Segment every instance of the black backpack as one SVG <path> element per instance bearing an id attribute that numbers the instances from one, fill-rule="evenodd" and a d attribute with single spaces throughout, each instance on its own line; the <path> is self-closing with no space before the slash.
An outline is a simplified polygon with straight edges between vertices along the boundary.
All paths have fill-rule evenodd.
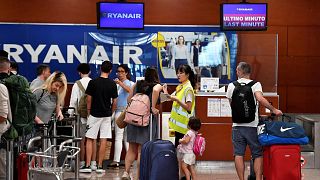
<path id="1" fill-rule="evenodd" d="M 29 84 L 27 80 L 22 76 L 18 75 L 12 75 L 0 81 L 7 87 L 9 94 L 10 104 L 12 115 L 12 124 L 18 133 L 19 136 L 27 135 L 27 134 L 31 133 L 32 130 L 34 125 L 34 121 L 36 114 L 36 97 L 31 91 L 29 88 Z"/>
<path id="2" fill-rule="evenodd" d="M 256 82 L 257 81 L 251 81 L 251 82 L 247 84 L 243 83 L 239 83 L 238 81 L 234 81 L 233 83 L 235 87 L 234 91 L 233 91 L 231 104 L 232 116 L 232 121 L 235 123 L 249 123 L 255 120 L 256 104 L 254 97 L 254 95 L 251 88 Z"/>

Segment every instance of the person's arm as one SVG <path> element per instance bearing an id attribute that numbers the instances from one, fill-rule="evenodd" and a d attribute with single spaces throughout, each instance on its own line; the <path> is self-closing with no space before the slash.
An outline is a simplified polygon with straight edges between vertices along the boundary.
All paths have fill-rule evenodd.
<path id="1" fill-rule="evenodd" d="M 152 105 L 151 107 L 153 114 L 158 114 L 159 112 L 159 110 L 155 108 L 156 105 L 158 101 L 159 95 L 163 88 L 160 84 L 158 84 L 153 87 L 152 96 Z"/>
<path id="2" fill-rule="evenodd" d="M 91 110 L 92 96 L 91 96 L 87 94 L 87 109 L 88 117 L 90 114 Z"/>
<path id="3" fill-rule="evenodd" d="M 130 90 L 129 97 L 128 95 L 127 102 L 129 103 L 132 97 L 133 97 L 133 93 L 136 87 L 136 83 L 135 83 Z"/>
<path id="4" fill-rule="evenodd" d="M 186 135 L 184 138 L 180 139 L 179 138 L 179 143 L 184 144 L 186 144 L 190 142 L 191 138 L 189 135 Z"/>
<path id="5" fill-rule="evenodd" d="M 127 92 L 129 93 L 130 91 L 130 86 L 127 85 L 121 81 L 120 81 L 117 77 L 114 81 L 119 85 Z"/>
<path id="6" fill-rule="evenodd" d="M 264 98 L 261 91 L 256 91 L 255 94 L 255 96 L 258 102 L 262 105 L 267 108 L 273 113 L 278 116 L 282 115 L 283 114 L 281 110 L 277 109 L 270 104 L 267 99 Z"/>
<path id="7" fill-rule="evenodd" d="M 36 124 L 44 124 L 42 120 L 37 116 L 35 116 L 35 120 L 34 120 Z"/>
<path id="8" fill-rule="evenodd" d="M 191 61 L 190 52 L 189 54 L 188 49 L 186 45 L 184 45 L 186 58 L 187 58 L 188 66 L 189 64 L 192 68 L 193 64 Z"/>
<path id="9" fill-rule="evenodd" d="M 71 94 L 70 99 L 69 107 L 77 107 L 78 99 L 79 95 L 80 96 L 78 92 L 79 92 L 79 88 L 77 84 L 78 83 L 74 83 L 74 85 L 73 85 Z"/>
<path id="10" fill-rule="evenodd" d="M 175 52 L 176 50 L 175 51 L 176 45 L 174 45 L 171 50 L 172 52 L 171 66 L 171 67 L 175 68 L 175 60 L 176 56 L 175 58 L 176 54 Z"/>
<path id="11" fill-rule="evenodd" d="M 3 122 L 7 119 L 9 111 L 9 106 L 8 102 L 9 100 L 9 96 L 7 88 L 2 84 L 1 83 L 0 90 L 0 120 L 1 124 Z"/>
<path id="12" fill-rule="evenodd" d="M 175 96 L 171 95 L 170 98 L 172 101 L 176 101 L 181 107 L 190 112 L 192 109 L 192 101 L 190 101 L 184 102 L 178 99 L 177 96 Z M 192 100 L 194 100 L 194 95 L 190 89 L 187 93 L 187 97 L 191 92 L 192 97 L 193 95 Z"/>
<path id="13" fill-rule="evenodd" d="M 64 117 L 61 110 L 60 106 L 61 105 L 57 103 L 55 111 L 56 113 L 56 117 L 57 117 L 59 121 L 63 119 Z"/>
<path id="14" fill-rule="evenodd" d="M 113 98 L 112 101 L 112 113 L 115 112 L 115 111 L 117 107 L 117 98 Z"/>

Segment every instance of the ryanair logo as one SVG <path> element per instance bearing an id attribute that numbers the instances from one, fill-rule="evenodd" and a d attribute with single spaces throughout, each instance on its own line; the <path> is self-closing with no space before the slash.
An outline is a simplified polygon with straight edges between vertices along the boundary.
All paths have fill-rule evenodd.
<path id="1" fill-rule="evenodd" d="M 103 12 L 101 13 L 102 17 L 112 19 L 140 19 L 142 18 L 142 14 L 136 13 L 113 13 Z"/>

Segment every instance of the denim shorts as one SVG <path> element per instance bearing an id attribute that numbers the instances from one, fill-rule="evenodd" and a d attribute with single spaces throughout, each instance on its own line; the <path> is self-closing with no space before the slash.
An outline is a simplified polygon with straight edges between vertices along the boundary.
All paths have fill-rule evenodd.
<path id="1" fill-rule="evenodd" d="M 261 144 L 258 142 L 257 129 L 256 127 L 249 127 L 237 126 L 232 128 L 232 134 L 233 150 L 234 156 L 244 156 L 245 154 L 247 144 L 248 145 L 250 149 L 252 158 L 255 158 L 262 157 L 263 153 Z"/>

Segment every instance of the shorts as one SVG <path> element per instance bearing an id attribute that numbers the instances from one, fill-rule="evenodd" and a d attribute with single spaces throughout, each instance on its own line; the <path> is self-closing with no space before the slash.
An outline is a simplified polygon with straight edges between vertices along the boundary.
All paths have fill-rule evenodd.
<path id="1" fill-rule="evenodd" d="M 177 151 L 177 156 L 178 160 L 180 160 L 187 164 L 188 165 L 194 165 L 196 161 L 196 157 L 194 153 L 184 153 Z"/>
<path id="2" fill-rule="evenodd" d="M 84 124 L 81 123 L 80 126 L 80 132 L 79 133 L 80 137 L 85 137 L 86 133 L 86 128 L 87 124 L 86 123 Z"/>
<path id="3" fill-rule="evenodd" d="M 100 131 L 100 138 L 112 138 L 111 121 L 111 117 L 95 117 L 91 115 L 90 115 L 87 120 L 86 133 L 85 137 L 92 139 L 97 139 L 98 134 Z"/>
<path id="4" fill-rule="evenodd" d="M 250 149 L 252 158 L 256 159 L 254 158 L 262 157 L 263 154 L 262 147 L 258 140 L 257 129 L 256 127 L 250 127 L 236 126 L 232 128 L 232 134 L 233 152 L 234 156 L 244 156 L 245 154 L 246 146 L 248 145 Z"/>

